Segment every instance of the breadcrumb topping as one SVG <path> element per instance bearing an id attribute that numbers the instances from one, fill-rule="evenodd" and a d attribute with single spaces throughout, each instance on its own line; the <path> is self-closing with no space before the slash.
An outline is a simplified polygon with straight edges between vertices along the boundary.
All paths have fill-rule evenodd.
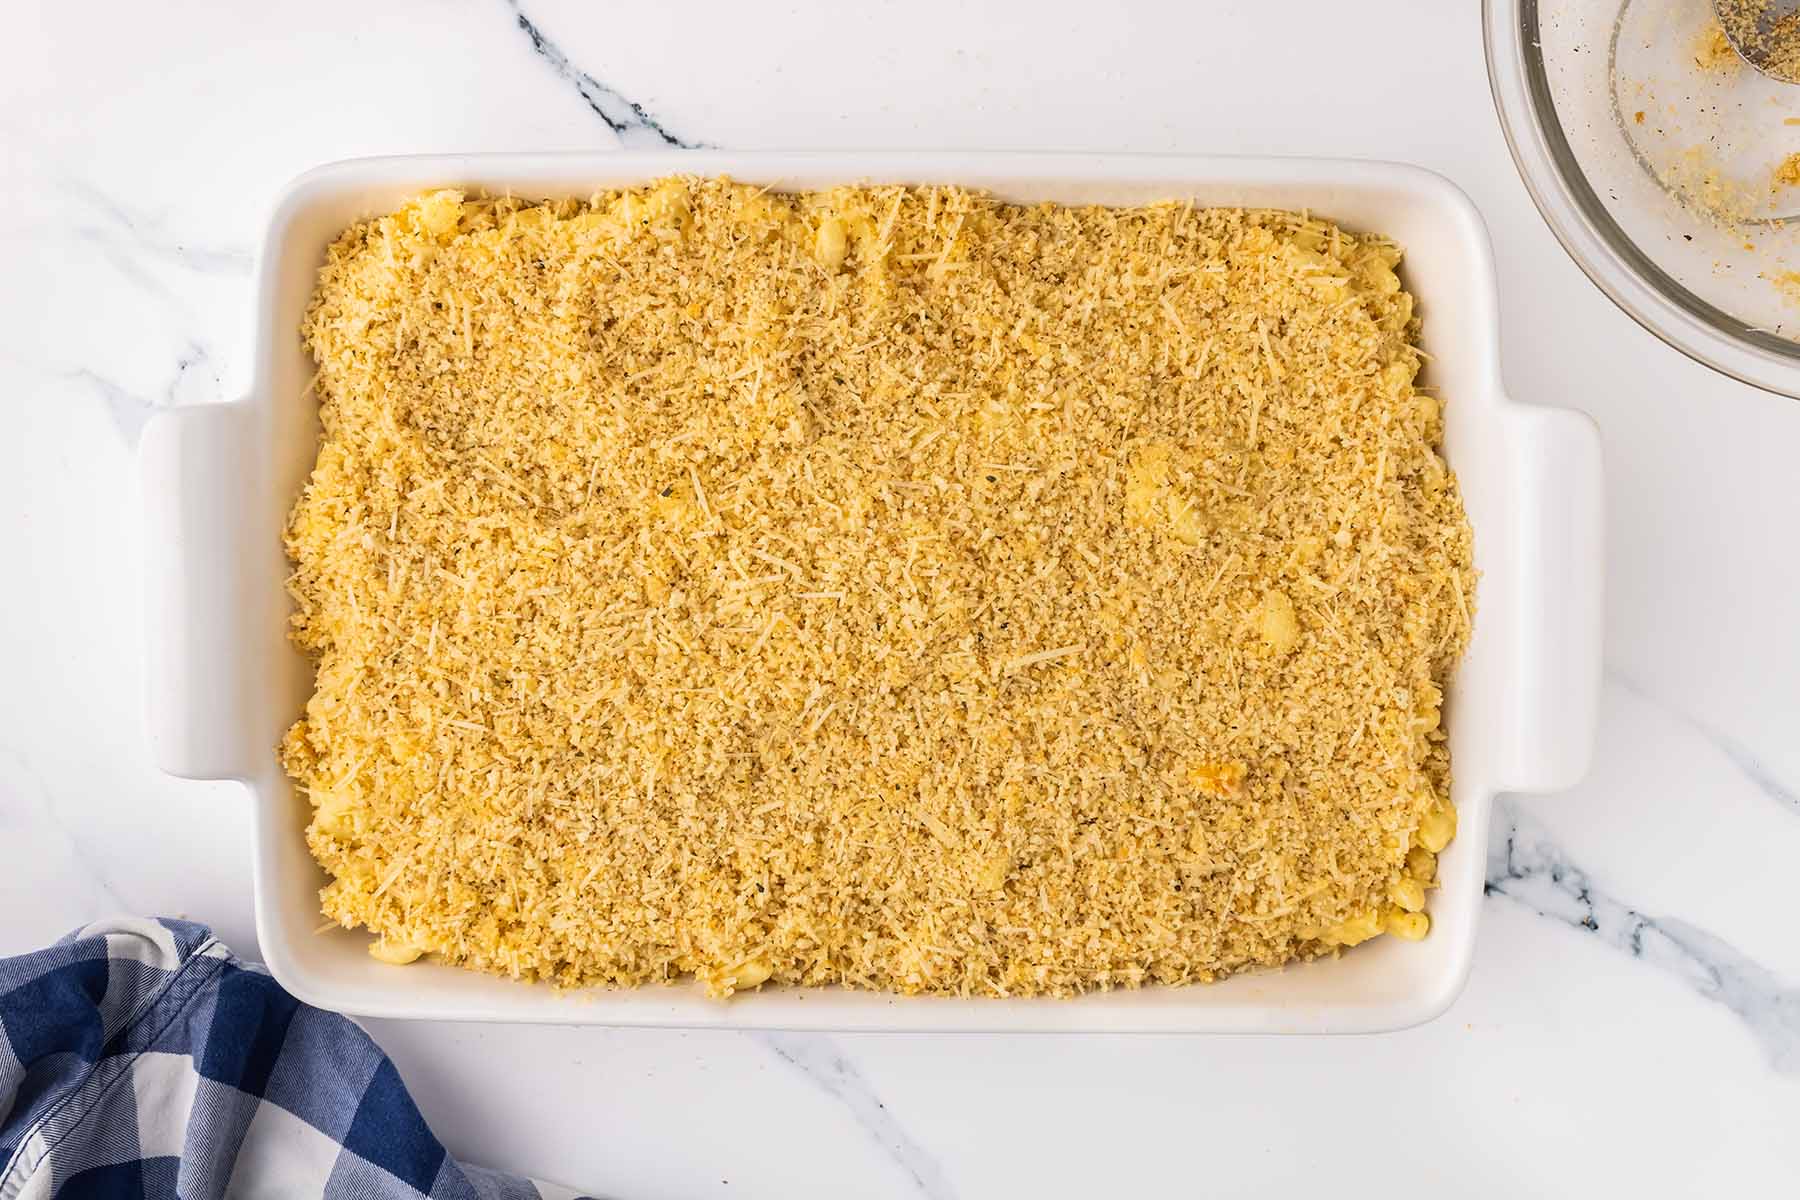
<path id="1" fill-rule="evenodd" d="M 439 192 L 347 231 L 330 250 L 303 332 L 318 362 L 323 440 L 288 529 L 296 642 L 318 659 L 316 691 L 282 745 L 285 765 L 315 806 L 307 842 L 326 872 L 325 915 L 372 931 L 387 962 L 419 956 L 577 987 L 699 978 L 715 995 L 771 982 L 1001 997 L 1195 981 L 1316 955 L 1382 930 L 1419 937 L 1434 862 L 1418 831 L 1447 839 L 1449 759 L 1438 721 L 1442 690 L 1470 632 L 1471 541 L 1454 479 L 1438 455 L 1439 403 L 1414 387 L 1416 324 L 1394 244 L 1294 212 L 1012 206 L 954 188 L 861 187 L 787 196 L 720 180 L 678 178 L 581 202 L 536 204 Z"/>

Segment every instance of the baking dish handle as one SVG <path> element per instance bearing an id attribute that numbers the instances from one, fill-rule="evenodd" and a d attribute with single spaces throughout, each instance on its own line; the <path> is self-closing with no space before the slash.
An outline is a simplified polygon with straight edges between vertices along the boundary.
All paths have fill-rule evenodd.
<path id="1" fill-rule="evenodd" d="M 1514 535 L 1518 585 L 1516 604 L 1518 654 L 1508 700 L 1513 718 L 1498 773 L 1501 788 L 1512 791 L 1555 792 L 1575 785 L 1586 773 L 1593 753 L 1601 678 L 1603 623 L 1603 464 L 1598 428 L 1584 412 L 1561 408 L 1517 404 L 1510 413 L 1507 428 L 1517 481 Z"/>
<path id="2" fill-rule="evenodd" d="M 153 759 L 167 773 L 194 779 L 245 778 L 250 770 L 248 719 L 255 702 L 247 672 L 238 668 L 250 619 L 246 497 L 250 495 L 258 457 L 252 453 L 257 414 L 249 403 L 195 405 L 159 413 L 145 426 L 139 448 L 145 539 L 147 721 Z"/>

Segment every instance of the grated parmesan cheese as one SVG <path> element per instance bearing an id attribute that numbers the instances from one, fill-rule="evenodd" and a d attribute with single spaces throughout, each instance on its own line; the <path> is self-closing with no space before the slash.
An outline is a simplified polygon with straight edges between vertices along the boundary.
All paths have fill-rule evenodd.
<path id="1" fill-rule="evenodd" d="M 769 982 L 979 995 L 1053 994 L 1202 979 L 1325 953 L 1378 932 L 1422 935 L 1417 903 L 1452 824 L 1440 691 L 1467 640 L 1475 577 L 1456 482 L 1437 456 L 1439 404 L 1414 390 L 1416 324 L 1393 244 L 1289 212 L 1007 206 L 955 188 L 855 188 L 786 196 L 718 180 L 670 179 L 648 188 L 544 205 L 439 192 L 347 231 L 331 250 L 303 331 L 318 363 L 323 440 L 288 528 L 297 643 L 317 658 L 316 691 L 283 744 L 284 764 L 316 806 L 307 842 L 326 872 L 325 915 L 374 932 L 382 959 L 436 958 L 520 978 L 625 986 L 695 976 L 719 995 Z"/>

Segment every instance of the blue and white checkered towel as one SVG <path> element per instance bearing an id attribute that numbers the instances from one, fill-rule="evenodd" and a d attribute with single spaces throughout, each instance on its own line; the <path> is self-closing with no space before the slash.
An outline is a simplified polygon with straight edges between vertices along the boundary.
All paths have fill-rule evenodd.
<path id="1" fill-rule="evenodd" d="M 0 962 L 0 1200 L 45 1200 L 50 1197 L 321 1197 L 366 1200 L 420 1197 L 525 1200 L 573 1193 L 454 1162 L 427 1127 L 391 1063 L 362 1030 L 345 1018 L 306 1006 L 284 992 L 262 968 L 239 961 L 203 927 L 183 921 L 126 918 L 92 924 L 44 950 Z"/>

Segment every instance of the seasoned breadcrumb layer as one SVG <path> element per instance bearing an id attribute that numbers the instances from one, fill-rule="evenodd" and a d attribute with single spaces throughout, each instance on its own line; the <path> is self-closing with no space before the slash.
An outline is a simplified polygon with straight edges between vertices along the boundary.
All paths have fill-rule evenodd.
<path id="1" fill-rule="evenodd" d="M 331 249 L 303 332 L 317 360 L 323 434 L 316 467 L 290 519 L 295 641 L 318 660 L 316 692 L 282 746 L 286 767 L 315 805 L 307 841 L 327 873 L 323 912 L 379 934 L 378 957 L 441 960 L 568 985 L 631 985 L 695 975 L 716 995 L 767 982 L 977 995 L 1026 995 L 1193 981 L 1312 956 L 1383 931 L 1420 937 L 1434 857 L 1454 827 L 1439 701 L 1470 630 L 1471 536 L 1439 443 L 1439 403 L 1414 387 L 1416 323 L 1393 245 L 1297 213 L 1013 206 L 954 188 L 862 187 L 786 196 L 720 180 L 680 178 L 579 203 L 536 204 L 439 192 L 347 231 Z"/>

